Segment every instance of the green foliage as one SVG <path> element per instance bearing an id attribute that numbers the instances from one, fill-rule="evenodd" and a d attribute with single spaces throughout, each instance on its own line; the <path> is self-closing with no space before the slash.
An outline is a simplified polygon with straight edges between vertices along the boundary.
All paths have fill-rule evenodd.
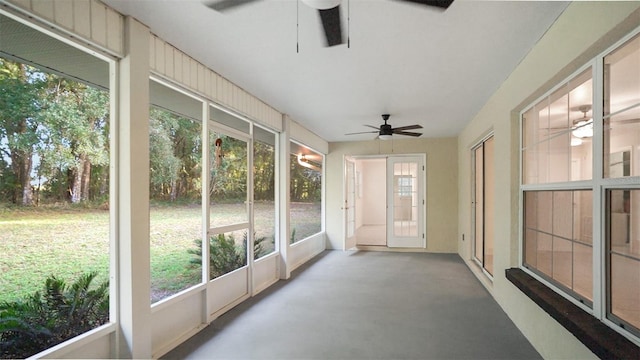
<path id="1" fill-rule="evenodd" d="M 302 166 L 298 164 L 296 155 L 290 155 L 290 197 L 291 201 L 300 202 L 317 202 L 321 201 L 321 193 L 322 185 L 321 172 L 308 168 Z"/>
<path id="2" fill-rule="evenodd" d="M 164 200 L 175 201 L 181 199 L 196 199 L 200 197 L 201 185 L 201 136 L 200 125 L 192 120 L 181 117 L 162 109 L 152 108 L 150 114 L 150 188 L 151 198 L 155 200 Z"/>
<path id="3" fill-rule="evenodd" d="M 108 193 L 109 132 L 108 121 L 108 93 L 75 81 L 62 78 L 56 75 L 46 73 L 30 66 L 0 58 L 0 156 L 4 164 L 0 164 L 7 173 L 0 182 L 0 200 L 20 205 L 30 205 L 41 200 L 54 202 L 62 200 L 76 203 L 98 198 Z M 101 176 L 91 176 L 98 172 Z M 35 188 L 36 198 L 32 197 Z"/>
<path id="4" fill-rule="evenodd" d="M 0 304 L 0 358 L 25 358 L 94 328 L 107 322 L 109 314 L 109 287 L 108 282 L 104 282 L 95 287 L 90 286 L 97 275 L 96 271 L 81 276 L 78 280 L 69 286 L 62 280 L 52 276 L 46 279 L 43 293 L 38 291 L 20 300 Z"/>
<path id="5" fill-rule="evenodd" d="M 244 231 L 242 245 L 236 245 L 234 234 L 224 235 L 226 234 L 219 234 L 210 238 L 209 245 L 210 257 L 209 262 L 211 279 L 213 279 L 247 265 L 246 257 L 247 251 L 247 232 Z M 194 241 L 196 248 L 186 250 L 191 254 L 196 256 L 189 262 L 198 265 L 202 263 L 202 242 L 199 238 Z M 267 237 L 261 237 L 254 240 L 254 257 L 258 258 L 264 255 L 263 243 Z"/>

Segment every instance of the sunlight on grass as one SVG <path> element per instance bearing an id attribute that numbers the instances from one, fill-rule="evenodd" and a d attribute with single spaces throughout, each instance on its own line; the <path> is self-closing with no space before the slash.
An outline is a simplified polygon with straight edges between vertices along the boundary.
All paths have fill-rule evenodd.
<path id="1" fill-rule="evenodd" d="M 98 271 L 97 283 L 109 279 L 109 211 L 88 209 L 21 209 L 3 209 L 0 218 L 0 241 L 2 248 L 0 259 L 0 301 L 13 300 L 41 289 L 47 276 L 54 275 L 71 282 L 83 273 Z M 201 217 L 202 211 L 200 206 L 179 205 L 175 206 L 154 206 L 150 212 L 150 237 L 152 293 L 154 299 L 163 298 L 199 283 L 201 279 L 201 267 L 190 263 L 193 256 L 186 251 L 195 248 L 194 240 L 201 238 Z M 296 234 L 307 235 L 319 231 L 320 206 L 306 204 L 291 204 L 297 215 L 293 226 L 297 227 Z M 255 229 L 258 237 L 273 238 L 275 229 L 275 216 L 273 202 L 258 202 L 254 205 L 255 213 Z M 246 221 L 246 215 L 242 214 L 244 207 L 217 204 L 211 207 L 211 222 L 229 224 L 237 220 Z M 269 241 L 268 251 L 273 250 L 273 244 Z"/>

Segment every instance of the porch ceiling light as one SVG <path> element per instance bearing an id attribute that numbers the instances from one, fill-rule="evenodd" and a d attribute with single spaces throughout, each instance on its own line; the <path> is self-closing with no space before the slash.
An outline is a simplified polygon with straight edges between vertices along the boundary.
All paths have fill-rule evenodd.
<path id="1" fill-rule="evenodd" d="M 298 164 L 304 167 L 320 172 L 321 170 L 321 168 L 313 164 L 308 160 L 304 154 L 298 154 L 297 159 Z"/>
<path id="2" fill-rule="evenodd" d="M 572 132 L 573 136 L 577 137 L 578 138 L 586 138 L 593 137 L 593 119 L 590 119 L 586 120 L 582 120 L 578 122 L 575 124 L 575 128 Z"/>

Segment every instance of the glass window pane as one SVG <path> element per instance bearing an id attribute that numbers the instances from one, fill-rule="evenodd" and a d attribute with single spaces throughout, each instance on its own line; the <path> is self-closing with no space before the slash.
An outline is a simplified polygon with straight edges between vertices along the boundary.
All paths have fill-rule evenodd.
<path id="1" fill-rule="evenodd" d="M 254 126 L 254 225 L 255 233 L 254 258 L 257 259 L 275 251 L 276 226 L 275 177 L 276 179 L 275 168 L 276 154 L 275 150 L 276 138 L 275 134 Z"/>
<path id="2" fill-rule="evenodd" d="M 155 107 L 150 108 L 149 140 L 150 152 L 150 250 L 151 272 L 151 301 L 154 303 L 202 282 L 202 264 L 193 255 L 193 251 L 201 251 L 202 243 L 202 195 L 201 176 L 202 168 L 201 123 L 178 113 Z M 197 108 L 202 109 L 202 104 L 168 88 L 163 88 L 152 80 L 150 93 L 152 102 L 161 103 L 170 98 L 174 102 L 179 103 L 183 99 L 182 108 L 191 108 L 191 113 L 197 113 Z"/>
<path id="3" fill-rule="evenodd" d="M 290 142 L 290 149 L 291 153 L 290 160 L 290 243 L 294 243 L 317 233 L 321 231 L 322 227 L 321 211 L 322 189 L 322 166 L 324 157 L 323 155 L 298 144 L 294 142 Z"/>
<path id="4" fill-rule="evenodd" d="M 537 241 L 537 252 L 536 256 L 537 260 L 537 265 L 536 269 L 541 272 L 549 276 L 552 276 L 552 236 L 546 233 L 538 232 Z"/>
<path id="5" fill-rule="evenodd" d="M 41 61 L 62 64 L 60 59 L 46 59 L 52 53 L 43 54 L 32 41 L 47 43 L 47 49 L 56 49 L 55 53 L 73 56 L 77 68 L 91 69 L 92 78 L 82 82 L 50 73 L 51 67 L 38 67 L 35 60 L 31 65 L 0 58 L 0 234 L 2 250 L 0 254 L 0 300 L 3 318 L 0 322 L 0 358 L 26 358 L 109 322 L 110 186 L 110 151 L 114 146 L 110 141 L 109 90 L 95 85 L 109 80 L 108 64 L 83 52 L 0 15 L 0 42 L 5 50 L 12 52 L 7 46 L 18 45 L 12 38 L 19 34 L 22 51 L 29 48 L 29 55 L 42 55 Z M 87 290 L 95 291 L 92 297 L 83 296 Z M 74 319 L 75 325 L 68 321 Z"/>
<path id="6" fill-rule="evenodd" d="M 633 176 L 640 176 L 640 106 L 611 117 L 604 120 L 604 153 L 604 168 L 603 172 L 605 177 L 613 178 Z"/>
<path id="7" fill-rule="evenodd" d="M 475 150 L 475 200 L 474 204 L 475 208 L 475 237 L 474 241 L 475 253 L 475 257 L 478 261 L 482 261 L 483 257 L 484 222 L 484 153 L 484 147 L 482 146 Z"/>
<path id="8" fill-rule="evenodd" d="M 573 290 L 592 302 L 593 284 L 593 250 L 592 246 L 580 244 L 581 243 L 573 243 Z"/>
<path id="9" fill-rule="evenodd" d="M 592 191 L 588 190 L 564 191 L 528 191 L 524 193 L 524 264 L 529 268 L 541 274 L 549 280 L 573 291 L 575 296 L 591 301 L 592 297 L 592 219 Z"/>
<path id="10" fill-rule="evenodd" d="M 584 244 L 593 244 L 593 191 L 575 191 L 573 194 L 573 239 Z"/>
<path id="11" fill-rule="evenodd" d="M 553 274 L 553 278 L 568 288 L 572 288 L 572 242 L 562 238 L 553 236 L 553 253 L 552 258 Z"/>
<path id="12" fill-rule="evenodd" d="M 630 325 L 636 331 L 640 331 L 640 228 L 636 225 L 640 223 L 640 190 L 623 189 L 607 190 L 607 211 L 608 225 L 607 242 L 609 269 L 610 293 L 608 294 L 610 315 Z"/>
<path id="13" fill-rule="evenodd" d="M 587 69 L 531 108 L 523 113 L 523 150 L 522 155 L 523 167 L 523 184 L 536 184 L 585 180 L 591 179 L 593 122 L 591 114 L 592 104 L 593 83 L 591 79 L 591 69 Z"/>
<path id="14" fill-rule="evenodd" d="M 247 199 L 247 142 L 220 133 L 210 132 L 210 139 L 211 165 L 210 169 L 211 173 L 209 190 L 210 194 L 210 227 L 214 228 L 248 222 Z"/>
<path id="15" fill-rule="evenodd" d="M 484 212 L 485 216 L 484 221 L 484 259 L 483 261 L 484 267 L 489 273 L 493 274 L 494 237 L 494 216 L 495 208 L 494 191 L 495 187 L 494 154 L 494 138 L 492 137 L 485 141 L 484 146 L 485 151 L 484 156 L 485 159 L 484 164 L 485 171 L 484 172 L 485 179 L 484 184 L 484 203 L 485 207 Z"/>
<path id="16" fill-rule="evenodd" d="M 616 50 L 604 58 L 605 66 L 605 82 L 604 103 L 604 115 L 617 112 L 640 103 L 640 36 L 636 36 Z"/>
<path id="17" fill-rule="evenodd" d="M 241 268 L 247 265 L 247 248 L 248 234 L 246 230 L 237 230 L 237 231 L 215 234 L 210 237 L 209 242 L 210 262 L 209 260 L 210 274 L 210 279 L 214 279 L 223 275 Z M 201 258 L 202 252 L 194 255 Z"/>
<path id="18" fill-rule="evenodd" d="M 572 192 L 568 191 L 555 191 L 553 194 L 553 206 L 552 210 L 553 218 L 553 234 L 567 239 L 572 239 L 573 224 L 572 217 L 573 213 Z"/>

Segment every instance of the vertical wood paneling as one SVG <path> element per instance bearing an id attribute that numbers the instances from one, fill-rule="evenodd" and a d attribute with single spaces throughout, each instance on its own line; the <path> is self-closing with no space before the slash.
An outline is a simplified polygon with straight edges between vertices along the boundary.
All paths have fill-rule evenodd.
<path id="1" fill-rule="evenodd" d="M 74 10 L 74 31 L 81 36 L 86 38 L 90 38 L 91 34 L 91 22 L 90 18 L 91 14 L 90 1 L 75 1 L 73 6 Z"/>
<path id="2" fill-rule="evenodd" d="M 198 63 L 193 59 L 191 57 L 189 62 L 190 64 L 190 79 L 189 84 L 192 89 L 196 89 L 197 91 L 198 77 Z"/>
<path id="3" fill-rule="evenodd" d="M 33 13 L 46 19 L 53 20 L 54 18 L 54 5 L 52 0 L 36 0 L 31 2 L 31 9 Z"/>
<path id="4" fill-rule="evenodd" d="M 212 71 L 211 74 L 211 95 L 212 99 L 217 99 L 218 97 L 218 87 L 219 79 L 220 79 L 219 75 Z"/>
<path id="5" fill-rule="evenodd" d="M 178 82 L 182 82 L 182 53 L 176 49 L 174 52 L 174 80 Z"/>
<path id="6" fill-rule="evenodd" d="M 170 44 L 166 43 L 164 45 L 165 73 L 169 78 L 174 78 L 174 57 L 173 53 L 174 49 Z"/>
<path id="7" fill-rule="evenodd" d="M 68 30 L 73 30 L 74 24 L 73 8 L 73 4 L 72 0 L 58 0 L 54 2 L 54 14 L 56 23 L 61 26 Z"/>
<path id="8" fill-rule="evenodd" d="M 154 48 L 155 52 L 155 61 L 156 71 L 162 74 L 165 74 L 165 66 L 164 45 L 165 43 L 160 39 L 156 37 L 155 40 L 155 44 Z"/>
<path id="9" fill-rule="evenodd" d="M 113 10 L 107 7 L 107 16 L 106 20 L 107 30 L 107 47 L 112 50 L 116 51 L 118 53 L 123 53 L 123 44 L 122 40 L 123 28 L 123 19 L 121 15 Z"/>
<path id="10" fill-rule="evenodd" d="M 205 80 L 206 74 L 204 65 L 198 63 L 197 80 L 197 88 L 199 92 L 204 93 L 205 91 Z"/>
<path id="11" fill-rule="evenodd" d="M 188 86 L 190 79 L 190 61 L 189 57 L 184 54 L 182 54 L 182 83 Z"/>
<path id="12" fill-rule="evenodd" d="M 211 89 L 211 81 L 212 73 L 209 69 L 205 67 L 204 70 L 204 93 L 206 97 L 211 98 L 212 98 Z"/>
<path id="13" fill-rule="evenodd" d="M 106 31 L 107 33 L 106 24 L 106 8 L 103 4 L 98 2 L 94 0 L 91 3 L 91 38 L 94 42 L 98 44 L 106 47 Z"/>
<path id="14" fill-rule="evenodd" d="M 74 37 L 84 39 L 91 43 L 120 55 L 123 53 L 123 17 L 117 12 L 97 0 L 5 0 L 21 8 L 29 14 L 34 14 L 37 18 L 68 32 L 71 32 Z"/>
<path id="15" fill-rule="evenodd" d="M 150 65 L 150 69 L 152 70 L 156 70 L 155 62 L 156 64 L 155 57 L 155 38 L 153 35 L 150 39 L 149 43 Z"/>
<path id="16" fill-rule="evenodd" d="M 10 2 L 26 10 L 31 10 L 31 1 L 29 0 L 10 0 Z"/>

